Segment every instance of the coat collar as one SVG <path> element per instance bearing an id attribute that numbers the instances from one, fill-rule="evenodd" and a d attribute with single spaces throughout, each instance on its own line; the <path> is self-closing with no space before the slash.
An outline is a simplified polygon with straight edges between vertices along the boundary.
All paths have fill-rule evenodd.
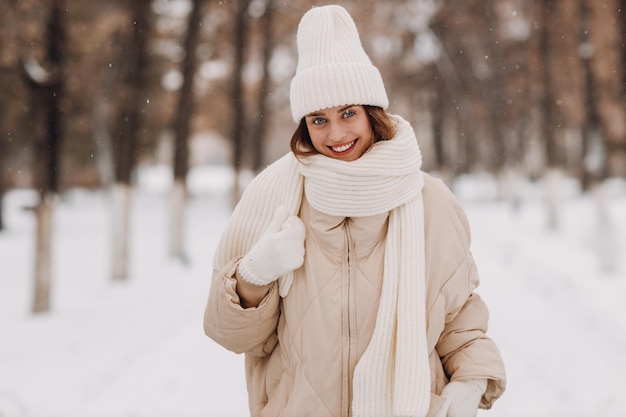
<path id="1" fill-rule="evenodd" d="M 300 215 L 307 227 L 307 236 L 314 239 L 330 252 L 339 256 L 345 245 L 346 230 L 349 234 L 350 240 L 355 244 L 358 257 L 367 256 L 374 247 L 384 242 L 387 233 L 389 212 L 365 217 L 349 217 L 329 215 L 321 212 L 312 207 L 304 196 L 303 198 Z"/>

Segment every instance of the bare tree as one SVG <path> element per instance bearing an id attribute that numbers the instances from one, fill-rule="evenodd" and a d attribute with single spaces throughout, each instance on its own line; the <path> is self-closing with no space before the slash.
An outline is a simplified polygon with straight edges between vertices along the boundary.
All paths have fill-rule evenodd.
<path id="1" fill-rule="evenodd" d="M 3 201 L 4 203 L 5 187 L 5 181 L 3 173 L 6 171 L 3 169 L 4 163 L 4 154 L 5 156 L 4 145 L 0 139 L 0 231 L 4 230 L 4 209 L 3 211 L 4 206 Z M 0 105 L 0 111 L 2 111 L 2 107 Z"/>
<path id="2" fill-rule="evenodd" d="M 259 172 L 263 167 L 265 154 L 264 150 L 270 117 L 270 109 L 268 103 L 270 95 L 271 81 L 271 75 L 269 69 L 269 65 L 274 47 L 273 29 L 275 8 L 274 4 L 274 0 L 266 0 L 265 11 L 262 17 L 262 39 L 263 43 L 262 64 L 262 76 L 260 84 L 257 108 L 257 113 L 252 136 L 251 134 L 253 159 L 252 164 L 252 168 L 254 172 Z"/>
<path id="3" fill-rule="evenodd" d="M 583 149 L 584 159 L 581 165 L 581 183 L 583 190 L 590 190 L 600 181 L 606 176 L 606 167 L 604 163 L 604 153 L 602 150 L 604 146 L 601 139 L 601 125 L 595 98 L 594 84 L 591 66 L 591 58 L 593 51 L 591 40 L 589 36 L 590 13 L 587 5 L 585 1 L 581 1 L 581 24 L 583 33 L 583 37 L 581 45 L 581 57 L 584 68 L 585 79 L 584 85 L 585 119 L 585 125 L 583 129 Z"/>
<path id="4" fill-rule="evenodd" d="M 233 150 L 232 163 L 234 174 L 234 185 L 232 193 L 232 201 L 233 205 L 238 201 L 241 192 L 240 187 L 240 183 L 241 165 L 245 140 L 247 117 L 245 107 L 245 89 L 243 75 L 245 63 L 245 55 L 248 35 L 249 23 L 249 19 L 248 10 L 251 0 L 237 0 L 236 4 L 233 42 L 234 54 L 234 62 L 232 86 L 232 104 L 233 108 L 232 129 L 232 142 Z"/>
<path id="5" fill-rule="evenodd" d="M 421 135 L 426 160 L 454 174 L 481 169 L 496 173 L 500 168 L 522 163 L 521 170 L 536 179 L 544 175 L 546 167 L 557 167 L 581 178 L 585 186 L 609 176 L 621 176 L 626 168 L 625 58 L 620 39 L 626 17 L 624 0 L 519 1 L 501 0 L 439 0 L 425 1 L 393 0 L 362 8 L 357 1 L 345 2 L 355 12 L 365 45 L 381 71 L 396 112 L 413 115 L 412 120 Z M 167 24 L 162 20 L 148 31 L 146 19 L 153 19 L 169 1 L 85 2 L 66 0 L 66 7 L 72 10 L 66 60 L 73 63 L 66 68 L 65 104 L 72 107 L 65 119 L 62 184 L 99 184 L 97 172 L 107 185 L 115 178 L 116 206 L 129 207 L 127 191 L 137 158 L 149 157 L 153 139 L 170 126 L 178 111 L 192 112 L 192 102 L 170 88 L 168 73 L 179 65 L 182 48 L 169 48 L 187 29 L 177 16 Z M 214 9 L 204 22 L 204 32 L 211 40 L 197 49 L 199 58 L 207 61 L 196 77 L 195 100 L 198 106 L 220 109 L 193 119 L 192 125 L 179 124 L 179 141 L 175 176 L 182 179 L 188 162 L 187 136 L 195 129 L 213 132 L 232 143 L 232 163 L 238 176 L 244 166 L 258 171 L 275 151 L 267 147 L 265 136 L 285 138 L 292 132 L 288 120 L 288 78 L 295 62 L 294 33 L 299 15 L 313 4 L 314 0 L 298 0 L 285 4 L 272 0 L 236 0 Z M 3 151 L 6 186 L 29 181 L 33 170 L 13 169 L 29 159 L 29 144 L 38 123 L 27 123 L 31 114 L 43 117 L 44 101 L 28 102 L 27 86 L 20 79 L 18 56 L 36 57 L 41 67 L 52 70 L 43 57 L 42 24 L 48 9 L 35 0 L 4 0 L 0 2 L 0 100 L 3 141 L 10 135 Z M 126 271 L 127 243 L 116 238 L 114 245 L 116 270 Z M 270 77 L 267 65 L 272 52 L 287 63 Z M 128 234 L 128 216 L 115 215 L 116 236 Z M 422 14 L 406 15 L 410 7 L 432 7 L 433 16 L 419 20 Z M 138 50 L 135 35 L 142 33 L 148 38 Z M 143 50 L 148 41 L 150 46 L 147 59 Z M 233 190 L 237 200 L 240 189 Z"/>
<path id="6" fill-rule="evenodd" d="M 132 174 L 135 167 L 138 150 L 138 138 L 145 109 L 146 101 L 144 97 L 146 82 L 145 74 L 147 55 L 146 46 L 148 41 L 150 5 L 151 2 L 143 0 L 132 0 L 129 5 L 129 15 L 130 40 L 121 46 L 121 56 L 120 63 L 121 67 L 119 84 L 121 95 L 116 129 L 113 135 L 115 166 L 115 182 L 112 195 L 113 205 L 113 259 L 112 276 L 114 280 L 126 280 L 128 274 L 130 213 L 132 188 Z"/>
<path id="7" fill-rule="evenodd" d="M 0 140 L 0 231 L 4 230 L 3 200 L 5 192 L 5 182 L 4 175 L 5 171 L 4 164 L 6 152 L 4 144 L 4 138 Z M 8 22 L 5 22 L 6 17 L 10 15 L 10 8 L 8 2 L 0 3 L 0 23 L 3 27 Z M 6 50 L 10 42 L 8 38 L 9 36 L 4 31 L 0 31 L 0 51 Z M 5 105 L 5 101 L 0 99 L 0 124 L 4 125 Z M 1 51 L 0 53 L 0 70 L 3 76 L 5 72 L 5 59 Z"/>
<path id="8" fill-rule="evenodd" d="M 623 89 L 622 84 L 615 75 L 624 71 L 624 54 L 620 54 L 614 42 L 618 40 L 616 30 L 623 24 L 616 15 L 616 2 L 608 2 L 603 10 L 597 10 L 597 4 L 589 1 L 581 1 L 582 26 L 586 35 L 582 49 L 586 73 L 585 87 L 587 123 L 585 127 L 585 136 L 582 184 L 591 194 L 595 202 L 595 246 L 600 268 L 606 272 L 615 272 L 618 267 L 620 244 L 614 218 L 609 207 L 608 184 L 602 181 L 612 175 L 625 174 L 626 159 L 624 158 L 626 149 L 620 150 L 619 143 L 626 144 L 624 132 L 619 132 L 623 127 L 624 120 L 622 99 Z M 607 91 L 607 89 L 616 89 L 616 91 Z M 607 12 L 612 15 L 606 17 Z"/>
<path id="9" fill-rule="evenodd" d="M 624 93 L 623 75 L 624 71 L 623 63 L 624 59 L 622 30 L 619 15 L 624 13 L 618 0 L 605 0 L 601 2 L 589 0 L 585 0 L 587 14 L 589 33 L 593 53 L 590 58 L 591 80 L 595 97 L 594 101 L 599 119 L 607 153 L 606 168 L 606 175 L 626 177 L 626 110 L 623 99 Z"/>
<path id="10" fill-rule="evenodd" d="M 548 80 L 551 86 L 552 96 L 550 103 L 554 117 L 554 129 L 550 141 L 553 153 L 552 164 L 560 167 L 572 174 L 578 174 L 582 155 L 582 130 L 585 123 L 585 110 L 584 95 L 585 78 L 583 61 L 579 51 L 582 43 L 580 1 L 560 0 L 551 2 L 548 30 L 548 55 L 546 59 L 549 73 Z M 567 71 L 562 70 L 567 67 Z"/>
<path id="11" fill-rule="evenodd" d="M 181 68 L 183 83 L 179 95 L 177 109 L 174 122 L 175 144 L 174 162 L 173 166 L 174 174 L 174 181 L 171 202 L 170 255 L 182 260 L 186 259 L 184 248 L 185 209 L 187 196 L 187 188 L 186 181 L 189 165 L 189 138 L 191 130 L 191 120 L 194 110 L 194 80 L 197 67 L 197 59 L 196 50 L 198 45 L 202 18 L 202 7 L 206 0 L 193 0 L 187 24 L 187 31 L 184 41 L 185 57 L 182 62 Z"/>
<path id="12" fill-rule="evenodd" d="M 457 159 L 453 161 L 452 171 L 456 174 L 467 172 L 476 167 L 479 156 L 480 143 L 483 139 L 480 133 L 485 127 L 485 113 L 477 96 L 473 91 L 476 85 L 473 70 L 472 57 L 464 51 L 470 48 L 464 44 L 473 41 L 476 35 L 472 31 L 470 16 L 477 11 L 476 1 L 468 2 L 451 1 L 444 4 L 433 18 L 430 25 L 434 39 L 438 40 L 439 56 L 435 63 L 440 79 L 446 94 L 441 96 L 445 103 L 449 103 L 454 110 L 456 135 L 450 136 L 444 136 L 444 148 L 455 148 L 445 143 L 445 139 L 456 139 Z"/>
<path id="13" fill-rule="evenodd" d="M 553 74 L 550 70 L 550 59 L 547 55 L 551 49 L 549 24 L 556 15 L 552 3 L 548 4 L 541 0 L 534 0 L 531 18 L 534 23 L 529 45 L 529 78 L 530 100 L 532 111 L 531 117 L 535 120 L 539 134 L 538 136 L 543 144 L 543 153 L 545 157 L 545 163 L 550 169 L 544 173 L 548 187 L 546 202 L 548 227 L 553 229 L 558 227 L 558 202 L 557 195 L 559 175 L 551 169 L 558 165 L 557 149 L 554 143 L 556 114 L 552 105 L 554 96 L 553 84 L 551 78 Z"/>
<path id="14" fill-rule="evenodd" d="M 34 314 L 50 311 L 50 292 L 52 277 L 52 237 L 54 197 L 59 188 L 59 150 L 63 135 L 63 125 L 61 105 L 64 92 L 64 63 L 65 37 L 64 15 L 66 11 L 63 0 L 50 0 L 46 34 L 46 51 L 45 64 L 43 65 L 31 58 L 25 58 L 23 64 L 24 74 L 33 94 L 33 103 L 41 103 L 42 116 L 40 120 L 42 124 L 41 135 L 36 138 L 35 146 L 36 154 L 34 159 L 37 185 L 40 199 L 36 209 L 37 218 L 33 310 Z"/>

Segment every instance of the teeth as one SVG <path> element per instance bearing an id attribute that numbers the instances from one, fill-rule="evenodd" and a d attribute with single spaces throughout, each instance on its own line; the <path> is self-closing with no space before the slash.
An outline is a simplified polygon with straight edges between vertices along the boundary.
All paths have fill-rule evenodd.
<path id="1" fill-rule="evenodd" d="M 349 149 L 354 145 L 355 141 L 354 141 L 350 143 L 342 146 L 336 147 L 331 147 L 332 150 L 339 153 L 344 152 Z"/>

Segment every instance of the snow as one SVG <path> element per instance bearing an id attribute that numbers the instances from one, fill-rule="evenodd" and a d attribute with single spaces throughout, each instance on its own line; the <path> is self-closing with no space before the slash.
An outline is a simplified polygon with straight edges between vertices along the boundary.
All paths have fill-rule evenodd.
<path id="1" fill-rule="evenodd" d="M 110 279 L 110 204 L 108 192 L 70 190 L 56 201 L 52 299 L 52 312 L 35 316 L 30 314 L 35 224 L 31 207 L 37 199 L 31 190 L 12 190 L 5 198 L 6 230 L 0 232 L 0 417 L 242 417 L 248 415 L 242 356 L 227 351 L 203 335 L 202 315 L 210 283 L 212 253 L 230 212 L 227 184 L 233 180 L 227 169 L 213 167 L 193 172 L 187 227 L 188 262 L 182 263 L 167 257 L 167 179 L 160 170 L 145 171 L 133 200 L 129 280 L 115 283 Z M 478 416 L 519 417 L 623 417 L 626 413 L 626 282 L 626 185 L 616 181 L 605 195 L 610 229 L 599 229 L 594 198 L 569 186 L 560 201 L 560 228 L 548 230 L 541 184 L 525 184 L 522 205 L 516 209 L 494 197 L 496 186 L 482 177 L 460 179 L 454 187 L 472 224 L 473 251 L 483 280 L 478 291 L 491 308 L 490 335 L 499 345 L 507 367 L 508 389 L 491 411 L 480 411 Z M 598 230 L 613 231 L 613 247 L 618 257 L 612 270 L 606 268 L 597 250 L 604 238 Z"/>

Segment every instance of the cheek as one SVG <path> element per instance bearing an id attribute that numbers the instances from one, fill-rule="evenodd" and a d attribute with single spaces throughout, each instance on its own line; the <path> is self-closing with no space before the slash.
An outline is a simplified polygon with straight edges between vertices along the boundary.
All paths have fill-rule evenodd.
<path id="1" fill-rule="evenodd" d="M 366 137 L 367 139 L 368 140 L 364 141 L 364 145 L 368 150 L 374 143 L 374 133 L 372 129 L 371 128 L 369 129 L 365 129 L 363 135 L 361 136 L 365 139 Z"/>
<path id="2" fill-rule="evenodd" d="M 317 150 L 320 154 L 325 148 L 323 144 L 323 140 L 319 135 L 311 134 L 310 135 L 311 142 L 316 151 Z"/>

